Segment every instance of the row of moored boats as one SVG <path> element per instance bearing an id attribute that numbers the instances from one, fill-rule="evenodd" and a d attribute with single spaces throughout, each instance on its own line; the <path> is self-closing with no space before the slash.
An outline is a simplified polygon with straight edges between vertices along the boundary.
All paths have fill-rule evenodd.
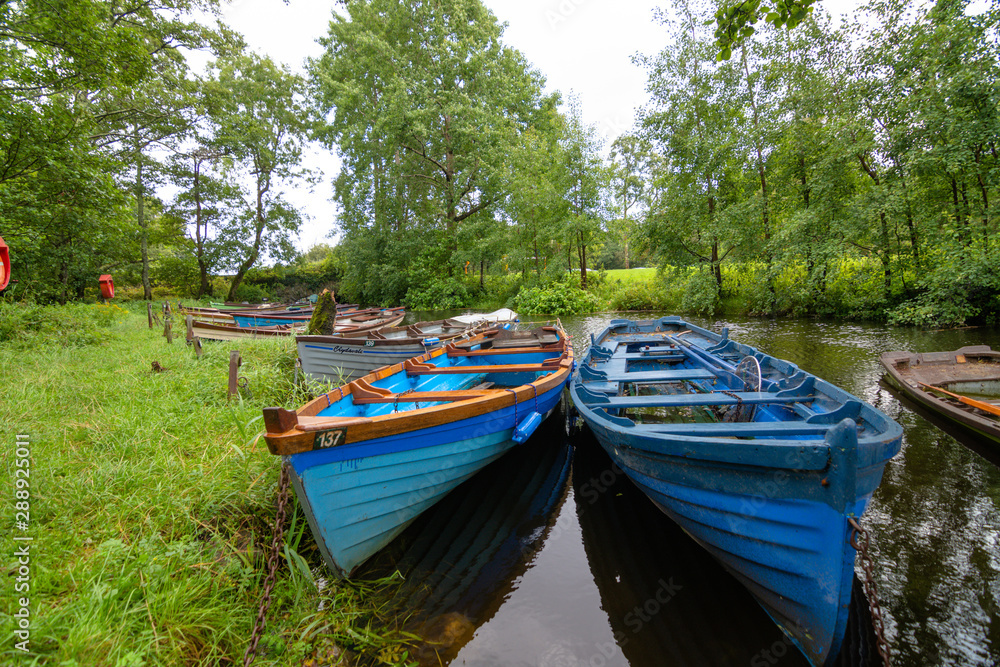
<path id="1" fill-rule="evenodd" d="M 271 453 L 282 457 L 324 559 L 335 574 L 347 577 L 447 493 L 529 437 L 555 409 L 567 386 L 572 404 L 616 465 L 660 508 L 740 580 L 812 665 L 827 665 L 836 661 L 847 630 L 856 553 L 852 534 L 880 482 L 886 463 L 900 450 L 903 428 L 875 407 L 794 365 L 732 340 L 727 329 L 718 334 L 671 316 L 649 321 L 613 320 L 577 360 L 568 336 L 559 323 L 522 331 L 493 317 L 473 322 L 449 320 L 317 336 L 297 335 L 302 366 L 337 386 L 296 410 L 264 409 L 265 439 Z M 889 353 L 882 360 L 891 381 L 931 400 L 966 391 L 1000 394 L 1000 355 L 983 346 L 936 354 Z M 972 405 L 948 398 L 959 417 L 1000 442 L 995 400 Z M 344 318 L 356 324 L 376 314 L 345 311 Z"/>

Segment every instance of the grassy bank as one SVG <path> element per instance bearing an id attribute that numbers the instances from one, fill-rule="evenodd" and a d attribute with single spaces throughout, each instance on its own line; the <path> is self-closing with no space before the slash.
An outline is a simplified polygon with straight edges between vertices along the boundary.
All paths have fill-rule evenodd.
<path id="1" fill-rule="evenodd" d="M 4 641 L 0 650 L 0 663 L 55 665 L 198 665 L 241 664 L 262 597 L 264 556 L 271 540 L 280 462 L 256 439 L 262 406 L 295 406 L 306 397 L 293 384 L 294 340 L 251 340 L 234 343 L 207 343 L 201 360 L 183 340 L 183 324 L 172 345 L 147 325 L 144 304 L 135 304 L 133 312 L 114 306 L 81 305 L 50 309 L 0 303 L 0 431 L 7 488 L 3 491 L 7 521 L 13 524 L 16 434 L 28 435 L 30 458 L 30 528 L 5 532 L 3 552 L 9 555 L 26 542 L 14 542 L 11 535 L 30 536 L 30 591 L 13 594 L 14 578 L 7 579 L 7 599 L 30 598 L 30 653 L 15 650 L 13 603 L 3 606 Z M 392 588 L 393 582 L 330 583 L 319 593 L 314 578 L 325 572 L 297 505 L 293 507 L 259 665 L 292 665 L 347 649 L 357 664 L 405 664 L 403 634 L 380 634 L 379 602 Z M 240 350 L 247 387 L 239 399 L 227 401 L 227 372 L 230 349 Z"/>

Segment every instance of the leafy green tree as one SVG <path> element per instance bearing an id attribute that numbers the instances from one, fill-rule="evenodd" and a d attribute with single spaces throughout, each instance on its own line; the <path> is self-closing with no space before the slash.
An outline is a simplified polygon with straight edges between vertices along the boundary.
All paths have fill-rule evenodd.
<path id="1" fill-rule="evenodd" d="M 715 34 L 718 60 L 730 60 L 732 53 L 732 49 L 739 46 L 752 37 L 756 30 L 754 26 L 762 20 L 778 28 L 785 27 L 790 30 L 794 28 L 812 13 L 815 0 L 742 0 L 737 2 L 726 2 L 715 12 L 715 20 L 717 27 Z"/>
<path id="2" fill-rule="evenodd" d="M 246 52 L 219 59 L 212 66 L 211 79 L 206 86 L 206 101 L 212 128 L 211 146 L 227 154 L 227 176 L 235 182 L 248 182 L 243 194 L 243 207 L 238 215 L 228 219 L 218 234 L 223 261 L 235 270 L 228 297 L 233 301 L 247 271 L 264 255 L 280 261 L 291 259 L 296 253 L 289 236 L 299 230 L 303 216 L 283 197 L 283 187 L 307 181 L 309 175 L 300 165 L 301 155 L 308 128 L 308 117 L 303 104 L 304 81 L 284 67 L 279 67 L 269 58 Z"/>
<path id="3" fill-rule="evenodd" d="M 637 230 L 637 208 L 643 200 L 646 181 L 650 147 L 645 138 L 632 134 L 626 134 L 617 138 L 611 145 L 609 170 L 610 216 L 608 223 L 609 230 L 622 247 L 624 255 L 624 269 L 630 269 L 630 246 Z"/>
<path id="4" fill-rule="evenodd" d="M 742 107 L 735 104 L 731 92 L 739 88 L 738 71 L 733 67 L 720 67 L 715 64 L 711 39 L 705 32 L 693 6 L 679 1 L 675 6 L 680 19 L 662 18 L 673 34 L 673 42 L 656 56 L 639 59 L 649 73 L 650 104 L 641 114 L 643 133 L 658 156 L 652 176 L 650 209 L 648 215 L 647 242 L 656 248 L 662 262 L 704 265 L 714 277 L 717 289 L 722 287 L 721 264 L 742 244 L 746 225 L 732 225 L 734 211 L 727 210 L 743 202 L 742 163 L 734 152 L 740 140 L 737 135 Z"/>
<path id="5" fill-rule="evenodd" d="M 60 235 L 82 251 L 100 238 L 104 247 L 90 246 L 89 259 L 101 258 L 109 247 L 125 248 L 134 231 L 113 218 L 122 209 L 107 202 L 119 199 L 118 189 L 126 179 L 137 196 L 136 216 L 141 238 L 145 239 L 144 207 L 149 194 L 145 176 L 148 158 L 136 158 L 150 143 L 148 130 L 162 122 L 162 94 L 154 108 L 145 102 L 155 90 L 158 94 L 170 88 L 166 70 L 183 71 L 179 46 L 196 48 L 209 44 L 216 32 L 191 17 L 192 12 L 215 13 L 218 3 L 214 0 L 169 0 L 155 4 L 73 0 L 57 3 L 30 1 L 0 3 L 0 126 L 0 201 L 15 202 L 19 208 L 39 206 L 45 201 L 26 201 L 26 196 L 45 197 L 44 192 L 88 192 L 88 197 L 59 195 L 61 215 L 67 215 L 70 201 L 82 220 L 91 218 L 83 211 L 103 205 L 105 220 L 95 219 L 93 225 L 83 224 Z M 30 247 L 41 253 L 41 264 L 60 265 L 67 255 L 47 243 L 58 238 L 37 227 L 32 233 L 44 242 L 34 245 L 17 244 L 15 254 Z M 127 264 L 118 257 L 102 266 L 80 260 L 80 266 L 60 271 L 60 299 L 67 298 L 71 275 L 86 264 L 92 282 L 100 271 Z M 21 228 L 29 218 L 41 225 L 48 224 L 45 215 L 32 218 L 18 215 Z M 53 254 L 48 263 L 43 259 L 46 248 Z M 78 171 L 66 172 L 66 165 L 74 165 Z M 0 207 L 0 221 L 9 215 Z M 39 182 L 48 178 L 58 179 L 51 183 Z"/>
<path id="6" fill-rule="evenodd" d="M 193 229 L 189 234 L 191 249 L 198 267 L 198 284 L 196 296 L 212 295 L 213 290 L 210 275 L 221 266 L 223 245 L 218 231 L 232 224 L 233 214 L 241 209 L 243 202 L 239 186 L 223 176 L 216 166 L 226 158 L 223 152 L 204 146 L 198 146 L 184 153 L 178 153 L 171 156 L 167 170 L 168 179 L 178 190 L 169 209 L 171 215 Z"/>
<path id="7" fill-rule="evenodd" d="M 596 242 L 602 230 L 601 194 L 607 183 L 607 171 L 601 155 L 602 142 L 595 127 L 584 123 L 582 116 L 582 107 L 577 97 L 571 97 L 562 140 L 563 165 L 565 182 L 565 200 L 568 205 L 567 232 L 571 247 L 575 245 L 581 276 L 581 288 L 587 289 L 588 247 Z"/>
<path id="8" fill-rule="evenodd" d="M 798 30 L 782 33 L 763 45 L 762 55 L 769 60 L 768 74 L 783 93 L 772 112 L 778 117 L 779 133 L 772 157 L 773 250 L 777 271 L 792 270 L 801 263 L 805 265 L 806 281 L 800 285 L 800 312 L 819 312 L 826 297 L 829 274 L 837 259 L 847 252 L 849 204 L 857 192 L 860 176 L 843 120 L 850 116 L 847 91 L 853 65 L 850 51 L 843 32 L 831 30 L 828 17 L 818 12 Z"/>
<path id="9" fill-rule="evenodd" d="M 519 143 L 519 135 L 536 122 L 545 122 L 546 106 L 541 94 L 542 80 L 520 53 L 501 43 L 503 28 L 480 0 L 453 0 L 400 3 L 389 0 L 347 0 L 345 14 L 333 16 L 328 35 L 321 40 L 326 52 L 309 65 L 315 107 L 325 120 L 316 135 L 339 153 L 343 167 L 335 182 L 335 198 L 341 209 L 338 223 L 345 236 L 345 246 L 369 263 L 352 262 L 346 285 L 359 287 L 372 283 L 360 275 L 377 267 L 403 275 L 415 258 L 434 256 L 440 271 L 455 271 L 459 226 L 478 218 L 488 220 L 505 198 L 511 152 Z M 444 243 L 445 255 L 426 247 L 431 242 Z"/>
<path id="10" fill-rule="evenodd" d="M 553 120 L 545 132 L 535 127 L 530 128 L 521 135 L 519 144 L 512 149 L 506 186 L 509 195 L 504 208 L 513 225 L 521 257 L 523 271 L 533 270 L 539 279 L 558 249 L 553 241 L 558 239 L 570 204 L 563 196 L 565 157 L 559 140 L 562 129 L 558 114 L 552 110 Z"/>

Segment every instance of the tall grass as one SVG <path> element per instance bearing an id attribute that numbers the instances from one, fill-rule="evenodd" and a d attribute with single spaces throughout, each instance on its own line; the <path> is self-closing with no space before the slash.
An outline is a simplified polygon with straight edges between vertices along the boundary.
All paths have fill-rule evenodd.
<path id="1" fill-rule="evenodd" d="M 264 575 L 263 558 L 270 545 L 280 462 L 257 440 L 262 406 L 295 407 L 306 398 L 293 383 L 294 339 L 276 338 L 205 344 L 202 359 L 178 338 L 168 345 L 158 329 L 148 330 L 145 314 L 102 305 L 47 308 L 6 304 L 0 307 L 0 423 L 5 479 L 12 480 L 14 434 L 29 434 L 31 450 L 31 659 L 21 664 L 68 665 L 212 665 L 241 662 L 258 611 Z M 378 590 L 394 585 L 388 581 L 357 585 L 335 584 L 318 593 L 315 573 L 323 574 L 321 560 L 298 508 L 286 541 L 259 665 L 291 665 L 334 645 L 352 652 L 360 663 L 404 663 L 406 635 L 379 632 Z M 229 350 L 240 350 L 248 390 L 232 401 L 226 400 Z M 13 486 L 3 491 L 5 515 L 14 519 Z M 16 655 L 11 634 L 0 648 L 0 663 Z M 9 633 L 13 605 L 5 605 L 0 614 Z M 14 544 L 6 530 L 3 547 L 11 554 Z"/>

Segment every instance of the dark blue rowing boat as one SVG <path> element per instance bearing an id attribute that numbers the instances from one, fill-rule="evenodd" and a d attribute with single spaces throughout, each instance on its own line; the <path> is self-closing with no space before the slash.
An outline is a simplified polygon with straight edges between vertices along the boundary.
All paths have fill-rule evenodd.
<path id="1" fill-rule="evenodd" d="M 825 665 L 836 659 L 847 625 L 855 558 L 850 520 L 860 518 L 879 483 L 886 462 L 900 450 L 902 428 L 872 406 L 789 363 L 730 340 L 726 329 L 719 335 L 672 317 L 649 321 L 614 320 L 594 341 L 569 387 L 574 405 L 613 460 L 656 505 L 674 520 L 740 580 L 813 665 Z"/>

